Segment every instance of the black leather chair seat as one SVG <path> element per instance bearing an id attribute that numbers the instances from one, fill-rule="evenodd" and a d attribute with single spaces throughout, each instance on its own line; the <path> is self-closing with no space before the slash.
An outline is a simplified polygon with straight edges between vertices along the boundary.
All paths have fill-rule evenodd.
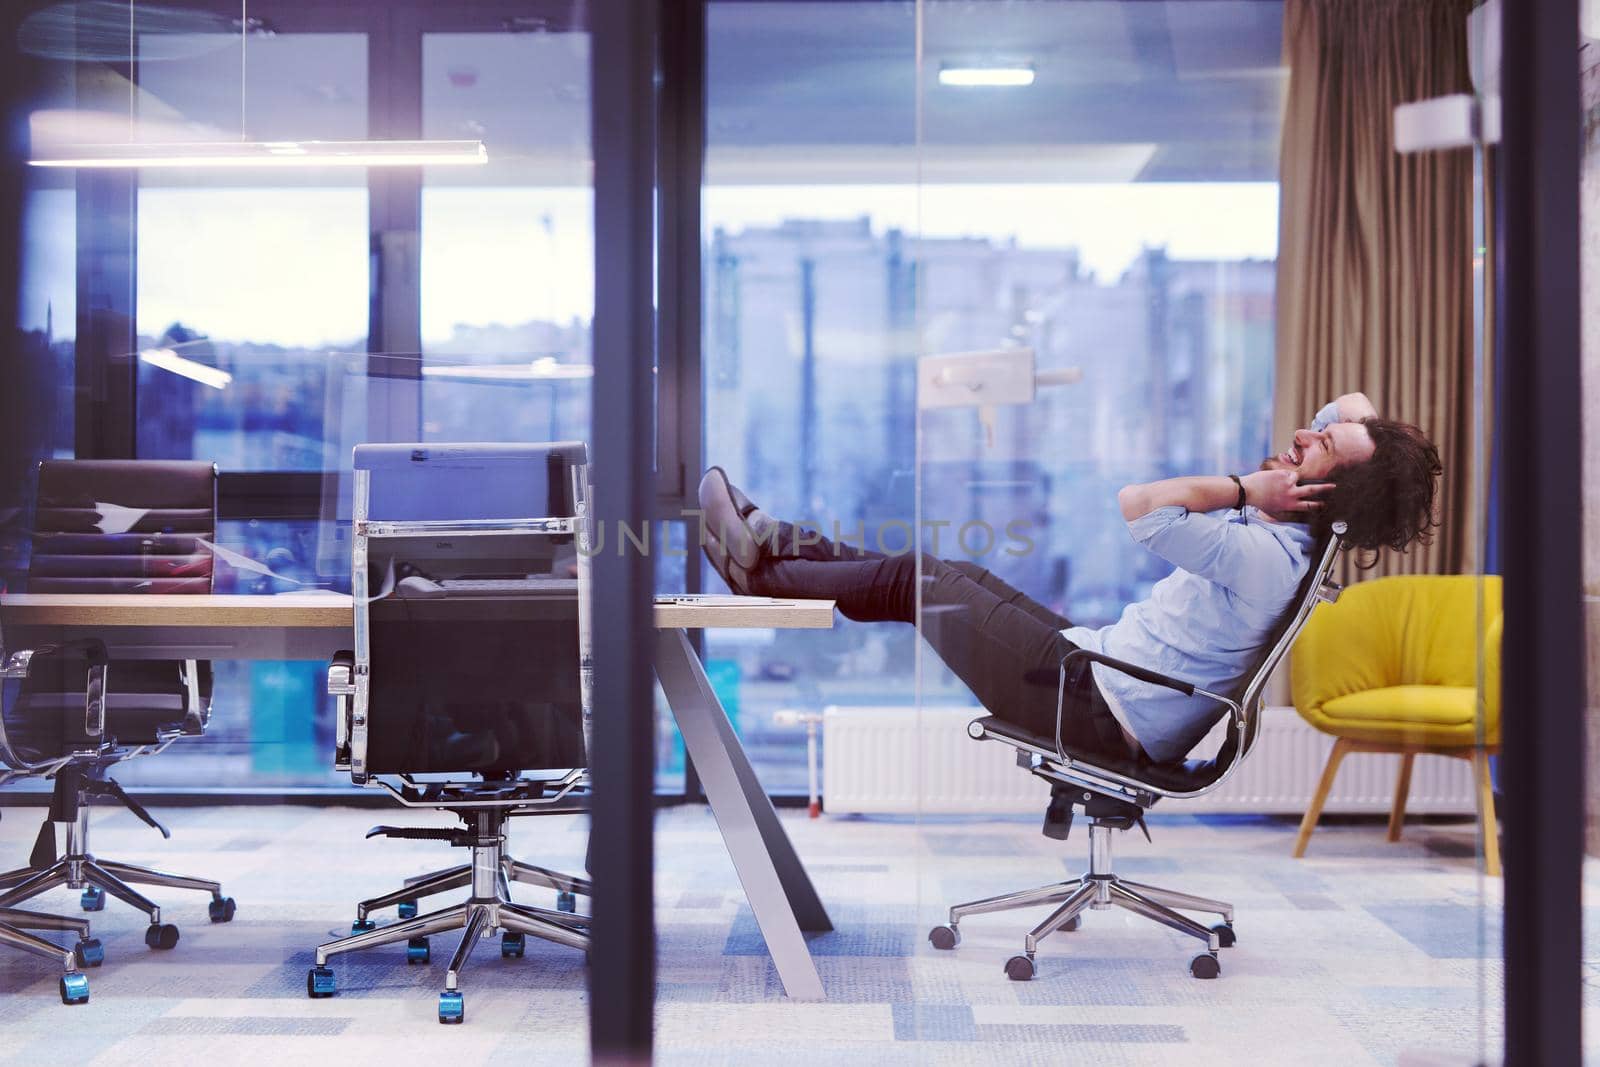
<path id="1" fill-rule="evenodd" d="M 84 703 L 82 694 L 43 693 L 20 697 L 15 708 L 6 715 L 6 734 L 22 756 L 29 761 L 47 760 L 85 747 L 91 742 L 82 729 Z M 184 719 L 184 702 L 181 694 L 131 694 L 113 693 L 108 697 L 106 732 L 121 745 L 151 744 L 157 741 L 159 732 L 177 727 Z"/>
<path id="2" fill-rule="evenodd" d="M 87 668 L 83 659 L 75 656 L 36 656 L 22 689 L 5 713 L 7 735 L 23 757 L 33 761 L 51 758 L 88 746 L 90 740 L 83 731 Z M 177 661 L 113 661 L 108 668 L 108 693 L 106 697 L 106 732 L 122 746 L 155 743 L 158 732 L 178 727 L 185 719 L 186 695 Z M 201 691 L 209 693 L 210 679 L 206 664 L 201 674 Z"/>
<path id="3" fill-rule="evenodd" d="M 1223 772 L 1231 747 L 1226 747 L 1216 758 L 1187 760 L 1177 763 L 1159 763 L 1147 758 L 1135 759 L 1110 757 L 1097 753 L 1081 753 L 1064 746 L 1067 754 L 1088 764 L 1161 789 L 1182 792 L 1203 788 L 1213 783 Z M 985 716 L 974 720 L 987 734 L 1055 752 L 1055 738 L 1034 733 L 996 716 Z"/>

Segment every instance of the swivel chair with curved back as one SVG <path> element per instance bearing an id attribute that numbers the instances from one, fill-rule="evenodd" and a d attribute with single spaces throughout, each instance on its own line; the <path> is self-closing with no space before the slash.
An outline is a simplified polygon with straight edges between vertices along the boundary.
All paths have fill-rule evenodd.
<path id="1" fill-rule="evenodd" d="M 171 834 L 108 775 L 111 767 L 130 758 L 158 753 L 182 737 L 202 734 L 209 722 L 212 682 L 209 662 L 108 659 L 103 644 L 92 640 L 5 652 L 5 676 L 20 681 L 19 692 L 0 717 L 0 758 L 9 778 L 41 777 L 54 781 L 50 805 L 27 866 L 0 875 L 0 908 L 9 907 L 60 886 L 82 890 L 81 907 L 88 911 L 101 911 L 109 894 L 149 916 L 145 939 L 150 948 L 171 949 L 178 942 L 178 927 L 162 921 L 162 909 L 133 887 L 138 884 L 209 892 L 211 922 L 231 921 L 236 906 L 216 881 L 169 874 L 92 855 L 89 842 L 89 811 L 93 798 L 114 799 L 167 838 Z M 80 594 L 205 594 L 211 592 L 213 560 L 208 541 L 215 537 L 216 469 L 211 462 L 61 459 L 40 464 L 28 586 L 30 592 Z M 58 827 L 65 841 L 65 855 L 57 856 Z"/>
<path id="2" fill-rule="evenodd" d="M 1052 793 L 1041 832 L 1054 839 L 1066 840 L 1075 810 L 1081 809 L 1089 820 L 1089 870 L 1079 878 L 952 906 L 947 924 L 933 928 L 928 936 L 935 949 L 954 949 L 960 942 L 959 924 L 966 916 L 1051 904 L 1059 906 L 1024 937 L 1024 951 L 1006 961 L 1005 972 L 1012 980 L 1025 981 L 1036 976 L 1038 943 L 1054 931 L 1079 929 L 1083 911 L 1119 907 L 1203 941 L 1207 949 L 1191 959 L 1190 972 L 1196 978 L 1217 978 L 1221 973 L 1219 950 L 1235 944 L 1232 904 L 1123 879 L 1112 868 L 1112 832 L 1139 827 L 1149 837 L 1143 814 L 1163 798 L 1194 798 L 1218 788 L 1249 755 L 1257 736 L 1260 707 L 1266 683 L 1298 635 L 1318 601 L 1335 601 L 1341 589 L 1330 577 L 1345 526 L 1335 522 L 1333 530 L 1254 667 L 1231 694 L 1213 693 L 1186 681 L 1087 650 L 1075 650 L 1061 660 L 1058 678 L 1057 730 L 1054 738 L 1038 735 L 992 715 L 974 720 L 968 727 L 970 737 L 1009 743 L 1016 751 L 1019 766 L 1050 783 Z M 1215 757 L 1171 763 L 1076 754 L 1061 744 L 1062 697 L 1070 668 L 1087 659 L 1148 683 L 1221 704 L 1227 709 L 1228 733 Z M 1224 921 L 1209 927 L 1175 909 L 1217 914 Z"/>
<path id="3" fill-rule="evenodd" d="M 98 966 L 103 962 L 103 946 L 91 934 L 90 920 L 0 906 L 0 944 L 61 963 L 63 971 L 59 984 L 63 1004 L 87 1003 L 89 994 L 88 981 L 78 968 Z M 0 681 L 26 679 L 33 656 L 77 656 L 84 659 L 89 680 L 83 695 L 85 719 L 90 720 L 103 715 L 103 708 L 97 706 L 103 693 L 106 654 L 99 642 L 81 642 L 69 647 L 52 646 L 7 654 L 3 630 L 0 626 Z M 0 786 L 18 778 L 44 773 L 66 756 L 32 765 L 13 755 L 0 765 Z M 28 932 L 32 929 L 75 932 L 77 943 L 67 948 Z M 4 743 L 4 724 L 0 716 L 0 751 L 11 751 Z"/>
<path id="4" fill-rule="evenodd" d="M 502 957 L 522 957 L 528 935 L 587 951 L 589 918 L 569 910 L 574 892 L 588 893 L 587 880 L 511 861 L 505 851 L 510 817 L 587 811 L 590 690 L 586 448 L 579 442 L 540 445 L 365 445 L 355 448 L 352 517 L 352 582 L 355 647 L 330 666 L 329 689 L 337 699 L 336 764 L 358 784 L 384 788 L 406 807 L 440 809 L 461 819 L 457 828 L 377 826 L 367 836 L 438 840 L 470 850 L 470 863 L 413 880 L 390 893 L 361 902 L 351 935 L 319 946 L 306 980 L 309 997 L 332 996 L 339 986 L 328 961 L 343 953 L 404 941 L 408 963 L 427 964 L 432 934 L 462 930 L 439 997 L 439 1022 L 460 1024 L 466 1015 L 459 975 L 480 939 L 499 929 Z M 511 881 L 533 882 L 562 892 L 557 910 L 513 902 Z M 417 899 L 463 885 L 471 887 L 467 901 L 417 916 Z M 394 904 L 402 907 L 400 920 L 377 927 L 367 913 Z"/>

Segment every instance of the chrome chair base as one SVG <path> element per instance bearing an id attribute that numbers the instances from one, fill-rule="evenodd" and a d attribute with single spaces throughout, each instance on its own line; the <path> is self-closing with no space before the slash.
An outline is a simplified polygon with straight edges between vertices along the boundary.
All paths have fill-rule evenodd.
<path id="1" fill-rule="evenodd" d="M 56 960 L 62 964 L 64 973 L 72 974 L 80 966 L 98 966 L 102 958 L 99 942 L 90 936 L 90 922 L 84 919 L 10 908 L 0 908 L 0 943 L 43 958 Z M 78 945 L 66 948 L 26 931 L 30 929 L 73 932 L 77 935 Z"/>
<path id="2" fill-rule="evenodd" d="M 208 892 L 212 898 L 209 909 L 211 922 L 231 921 L 235 910 L 234 900 L 223 896 L 219 882 L 171 874 L 119 861 L 97 859 L 88 851 L 89 805 L 80 802 L 75 820 L 66 824 L 66 854 L 47 866 L 20 868 L 0 875 L 0 911 L 61 886 L 85 890 L 82 903 L 85 910 L 101 910 L 105 896 L 113 897 L 145 913 L 150 923 L 145 942 L 152 948 L 167 949 L 175 946 L 179 937 L 176 925 L 162 923 L 161 907 L 134 888 L 134 884 Z"/>
<path id="3" fill-rule="evenodd" d="M 472 865 L 462 864 L 405 879 L 402 888 L 360 902 L 357 906 L 357 923 L 367 920 L 369 913 L 395 904 L 399 907 L 401 920 L 416 916 L 418 902 L 421 898 L 471 885 L 472 879 Z M 558 910 L 570 919 L 576 911 L 576 896 L 592 896 L 590 882 L 586 879 L 541 867 L 503 856 L 500 891 L 501 898 L 511 904 L 509 882 L 518 882 L 556 890 L 558 895 Z"/>
<path id="4" fill-rule="evenodd" d="M 457 842 L 470 849 L 472 862 L 418 877 L 396 891 L 358 904 L 358 919 L 351 935 L 318 946 L 307 980 L 307 994 L 313 998 L 332 996 L 337 990 L 336 978 L 328 963 L 335 955 L 405 941 L 408 963 L 430 962 L 429 935 L 458 929 L 464 932 L 447 969 L 439 1006 L 440 1023 L 460 1023 L 464 1017 L 464 1001 L 459 987 L 460 973 L 480 940 L 501 931 L 501 956 L 518 957 L 524 955 L 526 935 L 587 952 L 590 946 L 589 916 L 518 904 L 510 899 L 510 881 L 517 880 L 587 892 L 588 882 L 515 861 L 503 855 L 505 813 L 497 808 L 471 812 L 474 828 L 470 841 Z M 393 904 L 399 904 L 462 885 L 470 886 L 470 896 L 465 902 L 382 926 L 371 925 L 366 912 Z"/>
<path id="5" fill-rule="evenodd" d="M 1234 945 L 1233 907 L 1228 903 L 1120 878 L 1111 868 L 1111 826 L 1096 822 L 1090 824 L 1090 870 L 1079 878 L 956 905 L 950 909 L 948 924 L 930 930 L 929 940 L 936 949 L 953 949 L 960 943 L 959 924 L 967 916 L 1051 904 L 1059 906 L 1024 937 L 1024 952 L 1006 961 L 1007 976 L 1023 982 L 1036 976 L 1036 954 L 1040 942 L 1052 933 L 1079 929 L 1083 911 L 1121 908 L 1205 942 L 1206 950 L 1191 960 L 1190 973 L 1200 979 L 1220 976 L 1219 950 Z M 1178 908 L 1220 915 L 1224 921 L 1209 927 L 1174 909 Z"/>

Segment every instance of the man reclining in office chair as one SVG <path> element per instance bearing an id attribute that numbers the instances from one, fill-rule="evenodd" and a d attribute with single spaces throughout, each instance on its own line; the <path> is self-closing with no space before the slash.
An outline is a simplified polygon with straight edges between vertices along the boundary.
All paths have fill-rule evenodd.
<path id="1" fill-rule="evenodd" d="M 1058 664 L 1073 649 L 1088 649 L 1223 692 L 1231 690 L 1251 667 L 1293 598 L 1332 522 L 1346 522 L 1345 545 L 1375 554 L 1381 547 L 1399 551 L 1429 539 L 1440 464 L 1437 449 L 1417 427 L 1380 418 L 1364 394 L 1350 393 L 1325 406 L 1287 448 L 1247 475 L 1181 477 L 1124 487 L 1117 498 L 1132 537 L 1177 568 L 1112 624 L 1096 629 L 1076 625 L 973 563 L 922 557 L 922 606 L 930 614 L 923 634 L 941 658 L 991 713 L 1044 737 L 1056 734 Z M 745 595 L 830 599 L 852 620 L 915 622 L 916 562 L 911 554 L 887 555 L 831 541 L 762 512 L 714 466 L 700 483 L 704 551 L 732 590 Z M 1178 762 L 1204 737 L 1224 709 L 1098 665 L 1069 672 L 1063 696 L 1061 744 L 1079 754 Z"/>

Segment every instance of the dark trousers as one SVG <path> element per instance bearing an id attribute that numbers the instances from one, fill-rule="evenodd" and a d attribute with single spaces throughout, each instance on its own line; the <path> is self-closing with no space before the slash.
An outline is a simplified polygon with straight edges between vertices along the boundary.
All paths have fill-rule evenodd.
<path id="1" fill-rule="evenodd" d="M 921 558 L 922 635 L 938 655 L 991 713 L 1054 742 L 1056 728 L 1059 661 L 1077 647 L 1060 634 L 1073 623 L 970 561 L 946 561 L 924 554 Z M 825 539 L 818 532 L 782 523 L 750 578 L 750 592 L 764 596 L 834 600 L 843 615 L 858 622 L 916 622 L 917 563 L 912 554 L 888 555 Z M 1126 758 L 1132 754 L 1127 740 L 1085 666 L 1069 673 L 1062 705 L 1061 742 L 1068 751 Z"/>

